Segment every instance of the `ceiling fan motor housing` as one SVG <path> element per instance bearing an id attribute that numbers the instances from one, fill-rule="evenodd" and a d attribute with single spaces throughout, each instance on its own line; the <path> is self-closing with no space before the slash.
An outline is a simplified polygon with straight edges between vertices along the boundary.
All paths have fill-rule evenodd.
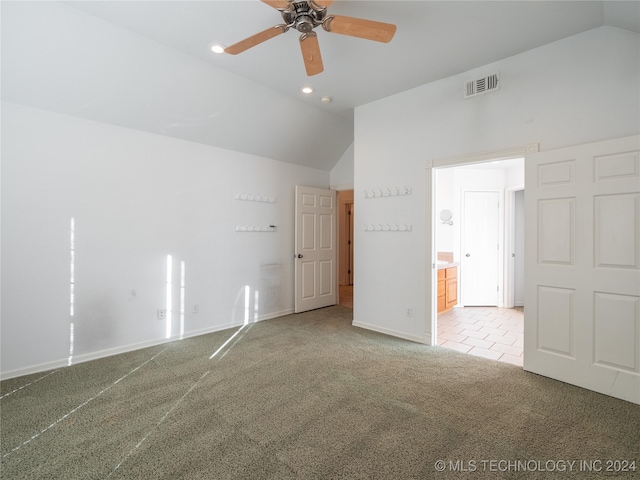
<path id="1" fill-rule="evenodd" d="M 281 11 L 282 17 L 288 27 L 296 29 L 302 33 L 309 33 L 316 27 L 321 25 L 326 15 L 327 9 L 317 4 L 312 0 L 306 1 L 297 1 L 291 2 L 287 8 Z"/>

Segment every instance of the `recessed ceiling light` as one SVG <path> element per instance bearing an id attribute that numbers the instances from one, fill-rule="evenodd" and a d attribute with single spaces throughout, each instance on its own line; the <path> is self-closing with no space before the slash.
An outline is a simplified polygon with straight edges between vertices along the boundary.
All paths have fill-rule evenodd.
<path id="1" fill-rule="evenodd" d="M 310 86 L 305 86 L 301 88 L 301 91 L 306 94 L 310 94 L 314 92 L 314 88 Z"/>
<path id="2" fill-rule="evenodd" d="M 213 52 L 219 54 L 224 53 L 225 49 L 226 48 L 222 45 L 218 44 L 215 44 L 211 46 L 212 53 Z"/>
<path id="3" fill-rule="evenodd" d="M 320 98 L 323 103 L 330 103 L 332 100 L 333 99 L 329 96 L 324 96 Z"/>

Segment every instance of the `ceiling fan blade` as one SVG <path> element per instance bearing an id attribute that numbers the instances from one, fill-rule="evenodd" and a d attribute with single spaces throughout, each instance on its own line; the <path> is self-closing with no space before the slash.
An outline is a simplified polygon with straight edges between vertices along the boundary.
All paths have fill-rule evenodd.
<path id="1" fill-rule="evenodd" d="M 282 8 L 283 9 L 287 8 L 288 4 L 287 0 L 260 0 L 264 3 L 267 4 L 272 7 L 278 9 Z"/>
<path id="2" fill-rule="evenodd" d="M 306 71 L 308 76 L 312 76 L 320 73 L 324 70 L 317 36 L 314 31 L 305 34 L 300 37 L 300 43 Z"/>
<path id="3" fill-rule="evenodd" d="M 391 24 L 351 17 L 337 15 L 333 15 L 326 18 L 323 24 L 323 28 L 329 32 L 352 36 L 386 43 L 392 39 L 396 31 L 396 26 Z"/>
<path id="4" fill-rule="evenodd" d="M 317 4 L 322 7 L 328 7 L 335 1 L 333 0 L 314 0 L 316 4 Z"/>
<path id="5" fill-rule="evenodd" d="M 284 33 L 287 29 L 285 25 L 277 25 L 238 42 L 237 43 L 225 48 L 224 52 L 234 55 L 238 54 L 267 40 Z"/>

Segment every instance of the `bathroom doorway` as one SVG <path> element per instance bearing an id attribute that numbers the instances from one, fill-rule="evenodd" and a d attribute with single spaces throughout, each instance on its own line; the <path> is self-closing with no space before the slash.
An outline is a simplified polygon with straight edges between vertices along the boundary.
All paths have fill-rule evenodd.
<path id="1" fill-rule="evenodd" d="M 523 310 L 523 298 L 519 296 L 524 278 L 523 266 L 520 262 L 523 251 L 519 249 L 521 235 L 515 230 L 524 224 L 524 211 L 520 208 L 524 190 L 524 158 L 485 161 L 468 165 L 459 165 L 435 168 L 433 226 L 437 264 L 435 304 L 447 308 L 437 308 L 435 327 L 437 345 L 486 358 L 522 365 L 524 315 Z M 474 217 L 471 222 L 465 215 L 471 213 L 477 216 L 479 205 L 476 197 L 488 198 L 486 208 L 490 199 L 496 210 L 491 215 L 491 222 Z M 469 240 L 492 237 L 491 265 L 486 265 L 487 257 L 478 251 L 472 251 L 474 243 Z M 447 300 L 454 282 L 457 288 L 455 303 Z M 466 271 L 473 267 L 471 260 L 484 260 L 482 268 Z M 490 286 L 494 291 L 473 292 L 473 285 L 481 285 L 485 291 Z M 438 284 L 444 285 L 444 299 L 439 298 Z M 469 208 L 469 198 L 474 198 L 474 208 Z M 469 228 L 477 228 L 478 232 L 470 232 Z M 484 230 L 491 227 L 491 236 Z M 520 309 L 512 309 L 519 303 Z M 490 279 L 485 272 L 491 272 Z"/>

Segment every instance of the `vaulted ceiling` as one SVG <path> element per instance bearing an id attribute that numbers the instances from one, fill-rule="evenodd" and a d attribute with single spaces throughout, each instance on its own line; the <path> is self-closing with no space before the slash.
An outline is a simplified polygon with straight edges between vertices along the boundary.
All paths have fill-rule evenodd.
<path id="1" fill-rule="evenodd" d="M 397 24 L 397 33 L 389 44 L 380 43 L 317 30 L 325 71 L 313 77 L 306 76 L 296 32 L 292 30 L 238 55 L 212 54 L 211 44 L 229 45 L 283 21 L 278 11 L 258 0 L 232 1 L 154 1 L 2 2 L 2 99 L 84 118 L 326 170 L 330 170 L 353 142 L 353 119 L 355 107 L 607 24 L 640 34 L 640 1 L 334 1 L 328 12 Z M 307 84 L 315 90 L 308 96 L 299 90 Z M 321 103 L 322 96 L 331 96 L 332 102 Z"/>

